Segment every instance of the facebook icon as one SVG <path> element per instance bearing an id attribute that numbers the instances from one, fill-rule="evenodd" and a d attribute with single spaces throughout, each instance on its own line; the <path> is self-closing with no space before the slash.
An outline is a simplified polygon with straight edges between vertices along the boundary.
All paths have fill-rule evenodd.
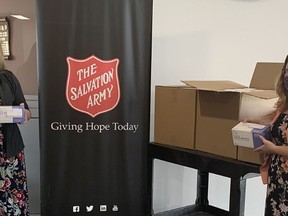
<path id="1" fill-rule="evenodd" d="M 73 212 L 80 212 L 80 206 L 73 206 Z"/>

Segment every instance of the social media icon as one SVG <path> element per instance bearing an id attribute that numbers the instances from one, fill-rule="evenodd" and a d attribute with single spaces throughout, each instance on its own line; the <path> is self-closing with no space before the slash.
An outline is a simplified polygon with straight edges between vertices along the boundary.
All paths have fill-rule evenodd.
<path id="1" fill-rule="evenodd" d="M 92 205 L 88 206 L 86 206 L 86 212 L 91 212 L 93 210 L 94 206 Z"/>
<path id="2" fill-rule="evenodd" d="M 80 212 L 80 206 L 73 206 L 73 212 Z"/>
<path id="3" fill-rule="evenodd" d="M 100 205 L 100 212 L 102 212 L 107 211 L 107 205 Z"/>
<path id="4" fill-rule="evenodd" d="M 113 205 L 112 211 L 117 212 L 118 210 L 118 206 L 117 205 Z"/>

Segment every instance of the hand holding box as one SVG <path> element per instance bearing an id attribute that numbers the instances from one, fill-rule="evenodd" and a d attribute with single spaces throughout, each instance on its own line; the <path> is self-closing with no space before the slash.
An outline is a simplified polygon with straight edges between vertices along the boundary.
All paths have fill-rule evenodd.
<path id="1" fill-rule="evenodd" d="M 232 136 L 234 145 L 246 147 L 251 148 L 256 148 L 262 145 L 263 143 L 259 137 L 259 135 L 260 135 L 266 138 L 266 139 L 271 140 L 270 125 L 263 125 L 252 123 L 247 123 L 241 122 L 232 128 Z"/>
<path id="2" fill-rule="evenodd" d="M 25 108 L 22 106 L 0 106 L 0 123 L 23 123 L 25 120 Z"/>

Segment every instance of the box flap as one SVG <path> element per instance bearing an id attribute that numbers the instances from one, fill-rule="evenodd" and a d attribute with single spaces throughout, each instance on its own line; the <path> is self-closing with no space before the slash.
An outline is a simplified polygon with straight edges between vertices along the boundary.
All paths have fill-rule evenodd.
<path id="1" fill-rule="evenodd" d="M 186 85 L 155 85 L 155 88 L 192 88 Z"/>
<path id="2" fill-rule="evenodd" d="M 251 88 L 262 89 L 275 89 L 275 83 L 277 75 L 279 74 L 282 68 L 283 64 L 284 63 L 276 63 L 262 62 L 258 62 L 255 67 L 253 75 L 251 80 L 250 85 Z"/>
<path id="3" fill-rule="evenodd" d="M 277 95 L 275 90 L 262 90 L 258 91 L 260 90 L 257 91 L 245 92 L 245 94 L 253 96 L 260 98 L 267 99 L 275 98 L 279 96 Z"/>
<path id="4" fill-rule="evenodd" d="M 246 88 L 246 86 L 240 84 L 232 81 L 225 80 L 221 80 L 215 81 L 216 80 L 210 81 L 200 81 L 194 80 L 192 81 L 181 81 L 185 84 L 198 89 L 203 90 L 224 91 L 222 90 L 229 89 L 237 89 Z"/>

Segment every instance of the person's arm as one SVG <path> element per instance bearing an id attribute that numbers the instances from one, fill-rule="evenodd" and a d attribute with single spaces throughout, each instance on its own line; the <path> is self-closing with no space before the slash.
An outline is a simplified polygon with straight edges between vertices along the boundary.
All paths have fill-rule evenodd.
<path id="1" fill-rule="evenodd" d="M 271 113 L 259 118 L 246 118 L 242 121 L 245 122 L 260 124 L 265 125 L 271 124 L 271 123 L 276 115 L 277 113 L 278 112 L 275 111 L 271 112 Z"/>
<path id="2" fill-rule="evenodd" d="M 277 154 L 282 156 L 288 159 L 288 146 L 278 146 L 274 144 L 274 143 L 264 138 L 263 136 L 259 136 L 263 143 L 264 144 L 254 150 L 256 151 L 254 152 L 258 152 L 268 154 Z"/>
<path id="3" fill-rule="evenodd" d="M 18 81 L 17 77 L 13 74 L 12 75 L 13 80 L 14 84 L 14 87 L 15 101 L 14 100 L 15 105 L 19 105 L 24 107 L 25 109 L 25 121 L 22 123 L 25 123 L 30 120 L 31 116 L 31 114 L 30 110 L 23 93 L 22 88 L 19 81 Z"/>
<path id="4" fill-rule="evenodd" d="M 21 103 L 20 106 L 23 106 L 25 110 L 25 121 L 22 123 L 25 123 L 30 120 L 31 116 L 31 114 L 30 110 L 25 108 L 25 104 L 23 103 Z"/>

